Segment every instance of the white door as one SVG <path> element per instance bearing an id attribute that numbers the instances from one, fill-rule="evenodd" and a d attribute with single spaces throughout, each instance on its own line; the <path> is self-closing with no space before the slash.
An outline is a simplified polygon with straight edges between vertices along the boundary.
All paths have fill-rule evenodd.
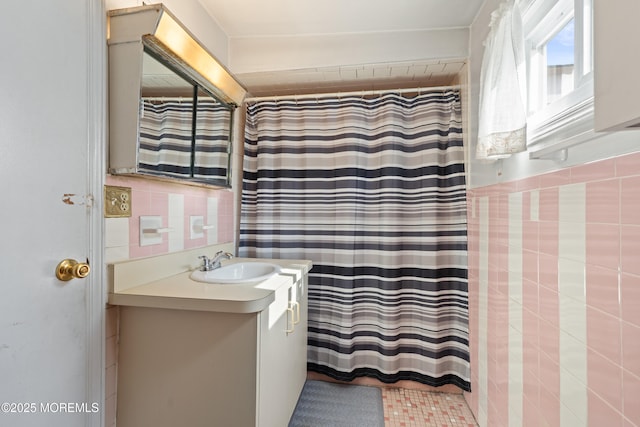
<path id="1" fill-rule="evenodd" d="M 99 202 L 89 209 L 87 202 L 101 185 L 104 112 L 103 77 L 104 14 L 100 0 L 11 0 L 4 2 L 0 21 L 0 236 L 0 426 L 99 426 L 103 417 L 102 364 L 103 314 L 100 219 Z M 85 262 L 88 257 L 93 268 L 90 277 L 63 282 L 55 277 L 56 264 L 67 257 Z"/>

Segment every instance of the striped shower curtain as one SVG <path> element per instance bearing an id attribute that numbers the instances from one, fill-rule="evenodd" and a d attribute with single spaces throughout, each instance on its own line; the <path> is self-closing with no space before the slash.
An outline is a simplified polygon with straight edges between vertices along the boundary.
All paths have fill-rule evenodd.
<path id="1" fill-rule="evenodd" d="M 185 178 L 227 179 L 229 139 L 231 124 L 231 113 L 229 107 L 213 100 L 206 99 L 198 99 L 194 126 L 194 103 L 190 100 L 168 99 L 144 99 L 141 111 L 140 124 L 140 134 L 138 158 L 140 169 L 148 172 Z"/>
<path id="2" fill-rule="evenodd" d="M 260 101 L 247 105 L 242 204 L 239 251 L 242 256 L 312 260 L 314 265 L 309 276 L 309 316 L 308 369 L 346 382 L 365 375 L 389 383 L 407 379 L 434 386 L 452 384 L 470 390 L 468 338 L 466 199 L 460 101 L 457 89 L 432 90 L 410 98 L 390 93 L 371 100 L 352 96 Z"/>
<path id="3" fill-rule="evenodd" d="M 140 170 L 181 177 L 191 177 L 191 169 L 192 136 L 193 118 L 193 103 L 174 100 L 144 100 L 140 120 L 140 133 L 138 158 Z"/>

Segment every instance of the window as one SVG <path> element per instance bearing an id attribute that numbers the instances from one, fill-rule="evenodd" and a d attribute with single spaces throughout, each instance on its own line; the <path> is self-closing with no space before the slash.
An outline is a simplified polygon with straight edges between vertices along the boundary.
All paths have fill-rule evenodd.
<path id="1" fill-rule="evenodd" d="M 576 138 L 584 137 L 592 128 L 593 109 L 592 42 L 592 0 L 524 0 L 522 7 L 527 55 L 528 83 L 528 131 L 527 144 L 532 157 L 556 150 L 577 142 Z"/>
<path id="2" fill-rule="evenodd" d="M 546 62 L 546 105 L 550 104 L 571 92 L 574 88 L 575 54 L 574 31 L 575 21 L 572 19 L 543 46 Z"/>

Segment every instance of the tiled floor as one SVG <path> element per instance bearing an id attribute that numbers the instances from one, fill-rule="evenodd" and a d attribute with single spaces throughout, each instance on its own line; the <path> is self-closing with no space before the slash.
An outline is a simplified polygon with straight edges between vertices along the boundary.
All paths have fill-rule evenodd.
<path id="1" fill-rule="evenodd" d="M 385 427 L 423 427 L 427 426 L 448 427 L 477 427 L 477 424 L 462 394 L 455 394 L 396 388 L 382 388 Z"/>

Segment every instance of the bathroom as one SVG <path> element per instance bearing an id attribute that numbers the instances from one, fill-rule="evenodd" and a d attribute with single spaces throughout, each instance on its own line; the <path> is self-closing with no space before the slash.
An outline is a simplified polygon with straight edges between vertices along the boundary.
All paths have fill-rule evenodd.
<path id="1" fill-rule="evenodd" d="M 640 425 L 640 413 L 635 397 L 640 390 L 640 319 L 638 315 L 640 272 L 637 266 L 640 236 L 640 135 L 638 130 L 588 133 L 576 144 L 572 121 L 561 122 L 565 140 L 550 150 L 544 142 L 530 150 L 495 162 L 475 158 L 481 66 L 491 13 L 502 3 L 496 0 L 479 2 L 467 25 L 429 33 L 399 30 L 384 35 L 354 32 L 347 37 L 348 43 L 366 43 L 376 49 L 337 49 L 335 44 L 318 45 L 308 38 L 266 37 L 230 38 L 197 0 L 164 3 L 243 83 L 271 71 L 284 72 L 318 68 L 329 74 L 361 64 L 414 63 L 426 68 L 439 65 L 445 81 L 426 82 L 423 86 L 461 86 L 465 130 L 467 185 L 469 316 L 471 391 L 463 395 L 480 426 L 521 425 Z M 47 419 L 46 425 L 114 425 L 117 400 L 118 307 L 106 305 L 107 273 L 98 266 L 125 259 L 137 259 L 237 240 L 242 174 L 234 173 L 233 190 L 207 188 L 106 174 L 106 112 L 107 72 L 104 22 L 107 10 L 142 5 L 140 1 L 85 2 L 66 0 L 53 6 L 28 1 L 6 4 L 2 28 L 6 45 L 6 71 L 2 156 L 4 197 L 2 250 L 7 271 L 0 300 L 0 357 L 1 401 L 39 404 L 63 400 L 88 403 L 84 414 L 21 414 L 14 425 Z M 139 246 L 138 216 L 161 215 L 170 229 L 196 215 L 215 227 L 203 237 L 190 238 L 188 227 L 164 237 L 159 245 Z M 101 208 L 103 184 L 132 188 L 132 218 L 105 218 L 90 212 L 92 204 Z M 92 275 L 60 285 L 52 274 L 55 264 L 67 257 L 90 261 Z M 639 59 L 615 52 L 638 52 L 635 47 L 606 49 L 618 67 L 613 81 L 622 81 Z M 622 85 L 625 92 L 615 94 L 628 102 L 638 93 L 637 85 Z M 357 82 L 338 86 L 324 92 L 362 91 Z M 611 23 L 633 15 L 617 8 L 619 16 L 607 17 Z M 283 87 L 268 87 L 253 96 L 269 96 Z M 233 164 L 237 171 L 243 156 L 234 149 Z M 101 165 L 87 171 L 77 166 L 79 162 Z M 28 268 L 31 259 L 46 260 L 44 265 Z M 235 143 L 240 145 L 242 130 L 237 122 Z M 100 402 L 99 418 L 91 411 L 93 402 Z M 61 382 L 74 392 L 59 394 Z M 619 43 L 640 37 L 613 37 Z M 28 157 L 40 172 L 23 164 Z M 313 93 L 302 84 L 296 93 Z M 300 48 L 315 54 L 300 55 Z"/>

